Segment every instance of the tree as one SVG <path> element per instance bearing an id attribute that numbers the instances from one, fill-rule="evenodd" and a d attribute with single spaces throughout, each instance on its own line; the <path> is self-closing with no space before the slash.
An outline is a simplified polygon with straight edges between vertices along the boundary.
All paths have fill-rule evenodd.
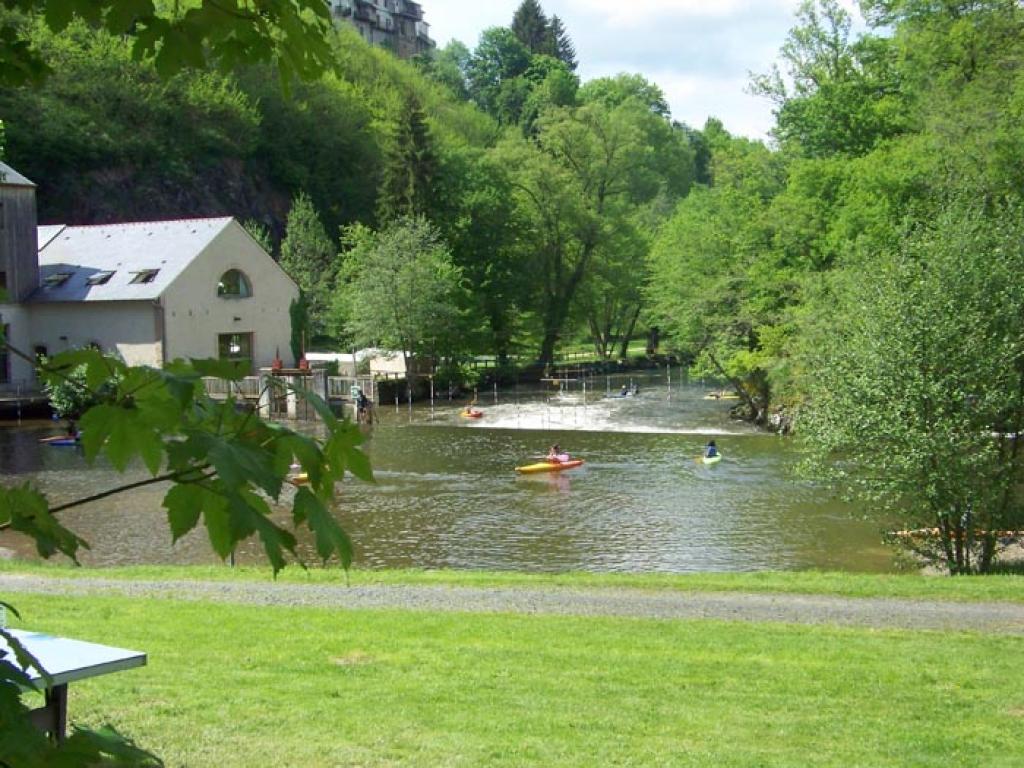
<path id="1" fill-rule="evenodd" d="M 799 284 L 773 244 L 771 224 L 767 217 L 770 204 L 783 184 L 777 158 L 761 143 L 729 136 L 718 124 L 709 123 L 704 133 L 713 154 L 710 187 L 693 189 L 660 232 L 652 249 L 647 295 L 653 320 L 679 347 L 697 360 L 699 370 L 727 380 L 743 400 L 755 422 L 766 419 L 771 396 L 771 370 L 778 360 L 778 347 L 786 330 L 787 310 L 797 302 Z"/>
<path id="2" fill-rule="evenodd" d="M 337 251 L 332 241 L 327 235 L 310 198 L 301 191 L 294 199 L 287 220 L 285 237 L 281 244 L 280 265 L 298 284 L 305 298 L 311 328 L 316 333 L 322 333 L 325 327 L 327 311 L 337 268 Z M 303 352 L 310 341 L 306 338 Z"/>
<path id="3" fill-rule="evenodd" d="M 253 219 L 248 219 L 241 223 L 247 233 L 254 239 L 267 254 L 273 256 L 275 250 L 272 236 L 269 228 L 263 222 Z"/>
<path id="4" fill-rule="evenodd" d="M 825 338 L 809 337 L 809 403 L 797 422 L 811 452 L 811 471 L 834 482 L 844 492 L 875 503 L 908 531 L 900 542 L 953 574 L 990 572 L 996 560 L 1000 531 L 1024 529 L 1024 509 L 1018 489 L 1024 477 L 1024 453 L 1019 446 L 1024 429 L 1024 291 L 1018 278 L 1024 266 L 1024 219 L 1018 206 L 993 206 L 953 201 L 932 220 L 907 232 L 896 248 L 843 275 L 833 296 L 833 320 Z"/>
<path id="5" fill-rule="evenodd" d="M 466 101 L 470 98 L 467 82 L 467 71 L 471 54 L 466 45 L 457 40 L 451 40 L 442 50 L 433 49 L 415 57 L 413 61 L 424 75 L 448 88 L 455 98 Z"/>
<path id="6" fill-rule="evenodd" d="M 334 59 L 329 40 L 332 23 L 329 8 L 325 0 L 260 0 L 256 7 L 236 2 L 225 3 L 204 0 L 182 11 L 178 4 L 157 3 L 152 0 L 89 0 L 4 0 L 3 6 L 25 16 L 5 16 L 0 24 L 0 83 L 7 86 L 41 82 L 51 70 L 28 37 L 27 29 L 32 18 L 41 18 L 53 32 L 63 32 L 75 18 L 116 35 L 128 35 L 133 41 L 133 54 L 137 59 L 152 58 L 161 76 L 168 77 L 184 69 L 216 66 L 225 71 L 254 62 L 273 62 L 285 83 L 295 78 L 312 79 L 333 67 Z"/>
<path id="7" fill-rule="evenodd" d="M 548 46 L 552 55 L 564 63 L 571 71 L 575 72 L 577 68 L 576 51 L 571 39 L 560 18 L 556 15 L 552 15 L 548 28 L 549 41 Z"/>
<path id="8" fill-rule="evenodd" d="M 461 275 L 435 227 L 424 218 L 401 217 L 377 233 L 359 224 L 345 231 L 344 241 L 348 248 L 344 253 L 335 307 L 343 331 L 359 345 L 381 345 L 401 351 L 411 386 L 410 356 L 426 354 L 446 345 L 453 333 L 458 317 L 455 293 L 460 289 Z"/>
<path id="9" fill-rule="evenodd" d="M 437 171 L 437 160 L 428 125 L 420 103 L 413 94 L 407 93 L 403 98 L 391 130 L 386 136 L 382 179 L 378 195 L 378 219 L 385 223 L 402 216 L 430 215 L 433 205 L 433 184 Z"/>
<path id="10" fill-rule="evenodd" d="M 851 17 L 837 0 L 804 0 L 798 11 L 798 25 L 791 30 L 780 52 L 787 73 L 785 80 L 776 65 L 770 74 L 755 77 L 752 82 L 752 92 L 772 99 L 777 104 L 775 135 L 785 144 L 812 157 L 821 157 L 833 154 L 862 155 L 885 139 L 899 134 L 908 128 L 907 101 L 900 92 L 901 84 L 895 65 L 895 50 L 890 41 L 883 38 L 867 36 L 850 43 Z"/>
<path id="11" fill-rule="evenodd" d="M 536 143 L 509 139 L 499 150 L 499 156 L 509 169 L 517 199 L 518 214 L 523 217 L 523 250 L 537 286 L 534 304 L 541 327 L 538 360 L 543 365 L 550 364 L 579 289 L 594 265 L 618 235 L 632 226 L 631 217 L 637 206 L 654 198 L 664 188 L 664 178 L 646 140 L 645 126 L 650 113 L 631 99 L 613 108 L 597 102 L 574 109 L 549 109 L 540 117 Z"/>
<path id="12" fill-rule="evenodd" d="M 523 0 L 514 14 L 511 26 L 511 30 L 526 49 L 533 54 L 542 53 L 554 55 L 554 50 L 551 43 L 548 20 L 543 10 L 537 0 Z"/>
<path id="13" fill-rule="evenodd" d="M 479 353 L 495 354 L 502 365 L 507 362 L 523 308 L 528 303 L 527 294 L 531 276 L 522 269 L 522 261 L 517 245 L 523 237 L 521 216 L 512 215 L 515 205 L 509 170 L 495 153 L 468 146 L 449 146 L 441 157 L 442 170 L 436 188 L 439 203 L 437 225 L 451 248 L 453 261 L 461 270 L 470 293 L 466 296 L 465 312 L 469 320 L 464 338 L 466 349 Z"/>
<path id="14" fill-rule="evenodd" d="M 531 55 L 529 51 L 518 39 L 513 32 L 507 29 L 495 27 L 485 30 L 481 35 L 479 43 L 467 65 L 467 80 L 470 97 L 483 111 L 493 116 L 498 116 L 498 101 L 502 85 L 524 74 L 530 65 Z"/>

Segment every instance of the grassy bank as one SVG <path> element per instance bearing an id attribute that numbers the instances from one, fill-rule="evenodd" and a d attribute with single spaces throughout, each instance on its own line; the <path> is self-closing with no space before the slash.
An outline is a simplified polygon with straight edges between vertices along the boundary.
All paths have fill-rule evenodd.
<path id="1" fill-rule="evenodd" d="M 149 666 L 71 685 L 72 719 L 95 725 L 108 721 L 162 755 L 169 765 L 214 766 L 282 765 L 475 766 L 713 765 L 718 766 L 1016 766 L 1024 762 L 1020 732 L 1024 715 L 1023 638 L 962 634 L 629 619 L 275 608 L 107 598 L 83 599 L 18 594 L 16 602 L 32 628 L 147 651 Z"/>
<path id="2" fill-rule="evenodd" d="M 336 568 L 315 568 L 307 570 L 289 566 L 276 577 L 280 581 L 299 583 L 348 583 L 353 585 L 398 584 L 466 586 L 525 586 L 532 587 L 623 588 L 704 592 L 740 592 L 831 595 L 846 597 L 882 597 L 958 601 L 997 601 L 1024 602 L 1024 575 L 1007 575 L 957 578 L 914 574 L 900 575 L 857 574 L 836 572 L 782 572 L 670 574 L 528 574 L 508 572 L 403 570 L 385 571 L 353 569 L 348 573 Z M 20 573 L 60 577 L 158 580 L 269 581 L 274 579 L 269 567 L 185 566 L 146 566 L 107 568 L 78 568 L 54 564 L 0 560 L 0 573 Z"/>

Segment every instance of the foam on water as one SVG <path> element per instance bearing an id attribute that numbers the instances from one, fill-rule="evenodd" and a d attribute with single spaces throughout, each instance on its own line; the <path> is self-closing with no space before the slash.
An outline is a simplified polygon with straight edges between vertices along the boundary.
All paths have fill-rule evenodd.
<path id="1" fill-rule="evenodd" d="M 743 423 L 729 421 L 722 403 L 702 401 L 698 392 L 670 399 L 663 388 L 635 398 L 607 398 L 599 395 L 557 394 L 550 397 L 495 404 L 479 403 L 485 416 L 473 420 L 461 418 L 457 409 L 436 409 L 431 422 L 445 426 L 457 425 L 473 429 L 498 429 L 696 435 L 747 435 L 755 432 Z"/>

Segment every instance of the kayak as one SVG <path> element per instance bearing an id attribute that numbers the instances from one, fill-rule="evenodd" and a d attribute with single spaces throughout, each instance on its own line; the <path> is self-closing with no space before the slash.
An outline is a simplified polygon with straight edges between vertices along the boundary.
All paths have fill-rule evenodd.
<path id="1" fill-rule="evenodd" d="M 708 400 L 736 400 L 740 399 L 739 395 L 733 394 L 727 394 L 718 396 L 709 394 L 704 396 L 703 399 Z"/>
<path id="2" fill-rule="evenodd" d="M 460 411 L 460 416 L 464 418 L 480 418 L 484 415 L 483 411 L 472 411 L 468 413 L 464 411 Z"/>
<path id="3" fill-rule="evenodd" d="M 75 437 L 65 436 L 59 436 L 61 437 L 46 438 L 39 440 L 42 443 L 53 446 L 74 446 L 79 444 L 79 439 Z"/>
<path id="4" fill-rule="evenodd" d="M 285 480 L 293 485 L 298 486 L 307 485 L 309 481 L 308 473 L 303 473 L 290 474 Z"/>
<path id="5" fill-rule="evenodd" d="M 523 466 L 516 467 L 514 471 L 524 474 L 529 474 L 547 472 L 556 472 L 574 468 L 581 466 L 585 462 L 580 459 L 575 459 L 561 462 L 551 462 L 545 461 Z"/>
<path id="6" fill-rule="evenodd" d="M 722 460 L 722 456 L 720 453 L 716 455 L 711 457 L 705 456 L 701 458 L 702 462 L 706 465 L 713 465 L 718 463 Z"/>

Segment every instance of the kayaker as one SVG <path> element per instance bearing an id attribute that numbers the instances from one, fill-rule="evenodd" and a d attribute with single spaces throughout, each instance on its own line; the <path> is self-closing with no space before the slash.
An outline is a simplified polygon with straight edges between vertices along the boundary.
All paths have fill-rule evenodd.
<path id="1" fill-rule="evenodd" d="M 369 399 L 360 387 L 356 387 L 354 395 L 357 409 L 357 423 L 369 423 L 372 419 L 369 411 L 370 405 Z"/>
<path id="2" fill-rule="evenodd" d="M 718 451 L 714 440 L 710 440 L 705 447 L 704 452 L 704 458 L 712 458 L 718 455 Z"/>
<path id="3" fill-rule="evenodd" d="M 628 384 L 624 384 L 620 392 L 620 396 L 622 397 L 626 397 L 629 393 L 630 392 Z"/>
<path id="4" fill-rule="evenodd" d="M 563 454 L 558 444 L 553 444 L 549 449 L 546 459 L 549 463 L 561 463 L 568 460 L 568 455 Z"/>

